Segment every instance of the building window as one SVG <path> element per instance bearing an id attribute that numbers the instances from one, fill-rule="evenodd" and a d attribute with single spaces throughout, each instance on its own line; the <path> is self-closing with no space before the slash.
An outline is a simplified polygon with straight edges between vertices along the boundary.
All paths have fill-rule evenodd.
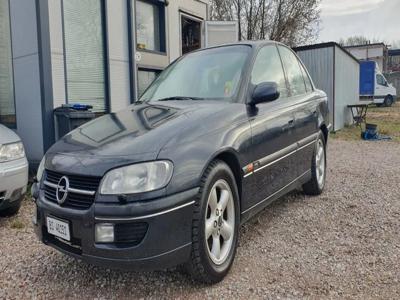
<path id="1" fill-rule="evenodd" d="M 14 96 L 13 70 L 12 61 L 11 38 L 9 6 L 9 0 L 0 0 L 0 123 L 1 123 L 10 127 L 15 127 L 16 125 L 15 105 Z"/>
<path id="2" fill-rule="evenodd" d="M 145 91 L 161 72 L 162 71 L 157 70 L 143 69 L 139 69 L 138 72 L 138 94 L 139 98 L 142 96 Z"/>
<path id="3" fill-rule="evenodd" d="M 141 50 L 145 50 L 161 52 L 165 52 L 165 7 L 163 2 L 157 1 L 152 1 L 136 0 L 136 28 L 137 44 L 137 48 Z"/>
<path id="4" fill-rule="evenodd" d="M 181 40 L 182 50 L 182 55 L 187 53 L 201 48 L 201 30 L 202 20 L 191 17 L 181 14 L 181 34 L 182 42 Z"/>
<path id="5" fill-rule="evenodd" d="M 106 112 L 105 73 L 105 61 L 104 46 L 103 27 L 102 0 L 67 0 L 63 2 L 64 26 L 65 59 L 67 96 L 68 103 L 79 103 L 93 106 L 93 112 Z"/>

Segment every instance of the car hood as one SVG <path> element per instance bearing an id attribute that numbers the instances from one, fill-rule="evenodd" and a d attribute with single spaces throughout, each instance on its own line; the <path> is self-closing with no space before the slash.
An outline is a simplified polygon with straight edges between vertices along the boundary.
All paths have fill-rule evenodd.
<path id="1" fill-rule="evenodd" d="M 16 133 L 4 126 L 0 124 L 0 145 L 3 144 L 13 143 L 16 142 L 20 141 L 20 139 Z"/>
<path id="2" fill-rule="evenodd" d="M 50 148 L 46 155 L 49 159 L 51 165 L 46 164 L 49 168 L 72 173 L 79 169 L 79 173 L 96 174 L 103 173 L 109 169 L 117 166 L 131 163 L 156 159 L 159 152 L 169 141 L 186 141 L 197 137 L 210 131 L 210 128 L 215 129 L 227 123 L 215 114 L 226 115 L 223 111 L 231 106 L 229 103 L 221 103 L 217 101 L 175 101 L 137 104 L 129 106 L 123 111 L 106 115 L 87 123 L 68 134 Z M 218 120 L 216 124 L 211 125 L 207 120 Z"/>

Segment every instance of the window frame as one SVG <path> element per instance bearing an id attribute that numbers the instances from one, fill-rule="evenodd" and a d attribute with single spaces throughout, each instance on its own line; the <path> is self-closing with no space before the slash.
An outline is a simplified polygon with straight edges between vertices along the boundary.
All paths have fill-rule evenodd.
<path id="1" fill-rule="evenodd" d="M 306 93 L 314 92 L 315 91 L 315 87 L 311 77 L 309 74 L 307 69 L 304 64 L 299 57 L 298 58 L 296 53 L 296 56 L 299 63 L 301 70 L 303 74 L 303 79 L 305 83 L 306 89 Z M 306 78 L 310 82 L 311 90 L 309 91 L 307 87 Z"/>
<path id="2" fill-rule="evenodd" d="M 11 19 L 11 5 L 10 0 L 6 0 L 8 5 L 8 12 L 5 12 L 8 14 L 9 30 L 10 38 L 10 42 L 9 47 L 10 45 L 11 62 L 11 66 L 12 92 L 13 90 L 12 100 L 14 103 L 14 115 L 15 121 L 13 124 L 7 123 L 0 123 L 8 128 L 13 129 L 17 129 L 18 120 L 17 119 L 16 95 L 15 90 L 15 82 L 14 61 L 13 57 L 14 57 L 13 49 L 13 45 Z"/>
<path id="3" fill-rule="evenodd" d="M 96 113 L 96 116 L 106 114 L 111 112 L 110 91 L 110 76 L 109 67 L 110 69 L 109 61 L 108 30 L 107 13 L 106 0 L 100 0 L 100 8 L 101 28 L 103 43 L 103 57 L 104 79 L 104 112 Z M 65 27 L 64 0 L 61 0 L 61 11 L 62 33 L 63 49 L 64 71 L 65 99 L 65 103 L 68 104 L 69 103 L 68 92 L 68 78 L 67 65 L 66 48 Z"/>
<path id="4" fill-rule="evenodd" d="M 166 40 L 167 33 L 167 29 L 166 6 L 165 2 L 157 0 L 130 0 L 130 8 L 129 13 L 133 21 L 134 29 L 134 33 L 131 33 L 135 35 L 133 42 L 132 36 L 129 37 L 130 43 L 134 44 L 132 48 L 137 51 L 150 53 L 162 55 L 167 55 L 167 38 Z M 158 8 L 159 24 L 160 46 L 160 50 L 142 49 L 138 47 L 138 41 L 137 18 L 137 12 L 138 14 L 137 5 L 137 1 L 139 1 L 153 5 Z M 132 17 L 132 8 L 134 8 L 135 15 Z"/>
<path id="5" fill-rule="evenodd" d="M 290 88 L 288 82 L 286 71 L 284 67 L 281 55 L 277 46 L 277 44 L 267 44 L 260 47 L 255 54 L 254 57 L 253 61 L 249 70 L 249 76 L 248 80 L 249 82 L 249 86 L 253 86 L 253 87 L 257 86 L 252 83 L 252 75 L 257 59 L 259 55 L 262 50 L 268 47 L 275 47 L 275 48 L 277 52 L 280 63 L 284 77 L 285 81 L 285 84 L 287 92 L 287 96 L 283 97 L 280 94 L 280 97 L 276 100 L 283 100 L 287 99 L 291 97 L 291 93 Z"/>
<path id="6" fill-rule="evenodd" d="M 376 83 L 381 86 L 388 87 L 388 84 L 386 79 L 385 81 L 385 77 L 381 74 L 376 74 Z M 381 78 L 382 79 L 384 83 L 383 84 L 379 83 L 378 77 L 379 78 Z"/>
<path id="7" fill-rule="evenodd" d="M 299 97 L 306 95 L 308 92 L 306 84 L 304 79 L 303 72 L 301 68 L 300 60 L 293 50 L 285 45 L 281 44 L 277 44 L 276 46 L 277 46 L 280 57 L 284 71 L 286 79 L 288 90 L 289 90 L 289 94 L 288 98 Z M 283 61 L 282 55 L 280 49 L 280 47 L 288 49 L 294 56 L 296 59 L 299 65 L 299 68 L 302 75 L 304 85 L 305 93 L 301 94 L 295 95 L 292 94 L 291 84 L 290 84 L 285 65 Z M 313 82 L 311 81 L 312 88 L 314 92 L 314 89 Z"/>
<path id="8" fill-rule="evenodd" d="M 182 18 L 184 17 L 200 23 L 200 48 L 193 51 L 195 51 L 203 48 L 205 44 L 204 37 L 202 34 L 202 32 L 204 25 L 204 19 L 201 17 L 192 14 L 188 12 L 181 9 L 177 12 L 179 12 L 179 52 L 181 57 L 183 54 L 183 50 L 182 37 L 183 39 L 182 32 Z M 191 53 L 189 52 L 188 52 L 184 54 Z"/>

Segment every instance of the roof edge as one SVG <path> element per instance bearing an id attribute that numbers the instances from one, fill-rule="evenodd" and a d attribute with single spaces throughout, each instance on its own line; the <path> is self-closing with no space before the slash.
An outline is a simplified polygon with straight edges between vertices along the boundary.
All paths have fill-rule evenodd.
<path id="1" fill-rule="evenodd" d="M 337 47 L 347 54 L 350 57 L 358 63 L 360 63 L 360 61 L 353 55 L 349 52 L 342 46 L 339 44 L 335 42 L 331 41 L 332 42 L 328 42 L 310 45 L 301 46 L 292 48 L 295 52 L 302 51 L 318 49 L 333 47 Z"/>

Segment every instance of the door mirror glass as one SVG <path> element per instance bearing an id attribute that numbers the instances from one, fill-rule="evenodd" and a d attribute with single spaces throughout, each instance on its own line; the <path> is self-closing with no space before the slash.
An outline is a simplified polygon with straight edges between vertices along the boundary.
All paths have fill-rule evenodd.
<path id="1" fill-rule="evenodd" d="M 269 102 L 276 100 L 279 98 L 280 94 L 278 90 L 278 85 L 274 82 L 265 82 L 257 85 L 254 90 L 252 95 L 252 99 L 251 100 L 250 105 L 256 105 L 260 103 Z"/>

